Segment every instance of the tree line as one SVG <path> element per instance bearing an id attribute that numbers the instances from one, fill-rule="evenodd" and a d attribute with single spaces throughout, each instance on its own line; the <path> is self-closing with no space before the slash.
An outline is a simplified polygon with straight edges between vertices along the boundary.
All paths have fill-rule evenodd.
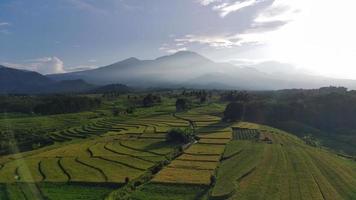
<path id="1" fill-rule="evenodd" d="M 50 114 L 58 114 L 79 112 L 94 109 L 101 105 L 101 100 L 98 98 L 93 98 L 85 96 L 58 95 L 42 96 L 25 96 L 16 95 L 14 96 L 0 96 L 0 112 L 4 113 L 5 112 L 33 114 L 41 114 L 45 115 Z"/>

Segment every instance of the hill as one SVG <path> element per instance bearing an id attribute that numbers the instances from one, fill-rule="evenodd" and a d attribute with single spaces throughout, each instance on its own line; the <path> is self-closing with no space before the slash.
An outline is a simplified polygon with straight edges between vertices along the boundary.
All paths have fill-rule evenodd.
<path id="1" fill-rule="evenodd" d="M 293 70 L 288 70 L 292 67 L 274 62 L 269 62 L 246 66 L 237 66 L 232 64 L 215 62 L 197 53 L 188 51 L 182 51 L 171 55 L 165 56 L 152 60 L 142 60 L 135 58 L 131 58 L 109 65 L 90 70 L 70 73 L 49 75 L 48 77 L 58 80 L 63 80 L 82 79 L 90 83 L 99 85 L 112 84 L 119 82 L 134 87 L 184 87 L 203 88 L 226 89 L 226 88 L 252 90 L 270 90 L 294 88 L 316 88 L 333 85 L 338 86 L 344 86 L 352 89 L 356 89 L 356 81 L 352 80 L 335 79 L 293 72 Z"/>
<path id="2" fill-rule="evenodd" d="M 126 93 L 131 91 L 132 89 L 125 85 L 121 84 L 110 84 L 108 85 L 100 86 L 88 92 L 91 93 Z"/>
<path id="3" fill-rule="evenodd" d="M 73 80 L 55 81 L 43 75 L 36 72 L 16 69 L 0 66 L 0 94 L 23 94 L 46 93 L 61 93 L 84 92 L 88 91 L 94 88 L 95 85 L 89 84 L 82 80 Z"/>
<path id="4" fill-rule="evenodd" d="M 21 70 L 9 68 L 2 66 L 0 66 L 0 93 L 30 93 L 39 91 L 43 90 L 46 85 L 53 84 L 54 80 L 53 82 L 51 79 L 36 72 Z"/>

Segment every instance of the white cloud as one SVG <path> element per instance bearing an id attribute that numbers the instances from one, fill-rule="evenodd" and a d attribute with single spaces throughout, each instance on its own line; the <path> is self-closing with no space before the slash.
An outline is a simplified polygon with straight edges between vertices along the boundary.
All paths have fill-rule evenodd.
<path id="1" fill-rule="evenodd" d="M 64 68 L 64 64 L 62 60 L 57 57 L 53 56 L 55 57 L 48 57 L 40 58 L 36 60 L 33 61 L 35 61 L 33 64 L 37 71 L 44 74 L 60 73 L 64 73 L 65 72 Z"/>
<path id="2" fill-rule="evenodd" d="M 227 0 L 199 0 L 199 3 L 204 6 L 211 6 L 214 11 L 218 12 L 221 17 L 225 17 L 231 13 L 235 12 L 247 7 L 253 6 L 265 0 L 233 0 L 235 1 Z"/>
<path id="3" fill-rule="evenodd" d="M 2 63 L 2 65 L 14 68 L 21 69 L 29 70 L 38 72 L 42 74 L 65 73 L 64 65 L 63 61 L 57 57 L 53 56 L 54 57 L 46 57 L 34 59 L 27 60 L 22 63 L 12 63 L 6 62 Z"/>
<path id="4" fill-rule="evenodd" d="M 198 2 L 203 5 L 206 6 L 210 5 L 210 4 L 218 2 L 221 2 L 221 0 L 199 0 Z"/>
<path id="5" fill-rule="evenodd" d="M 219 12 L 221 17 L 224 17 L 228 15 L 233 12 L 235 12 L 246 7 L 252 6 L 260 2 L 261 1 L 253 0 L 248 0 L 244 1 L 237 1 L 233 3 L 225 3 L 218 5 L 214 6 L 213 9 Z"/>
<path id="6" fill-rule="evenodd" d="M 193 44 L 206 45 L 213 48 L 218 49 L 230 48 L 238 46 L 241 46 L 245 44 L 259 44 L 260 40 L 259 35 L 255 34 L 222 34 L 220 35 L 185 35 L 184 37 L 178 38 L 175 39 L 176 44 L 174 45 L 179 46 L 185 46 Z"/>
<path id="7" fill-rule="evenodd" d="M 186 51 L 189 49 L 185 47 L 177 48 L 172 47 L 172 48 L 167 46 L 163 46 L 159 48 L 159 50 L 164 51 L 168 53 L 175 53 L 181 51 Z"/>
<path id="8" fill-rule="evenodd" d="M 302 7 L 300 4 L 300 1 L 280 0 L 275 0 L 272 5 L 268 7 L 259 14 L 255 20 L 255 22 L 263 23 L 263 22 L 284 21 L 292 21 L 296 19 L 301 11 Z"/>
<path id="9" fill-rule="evenodd" d="M 5 22 L 0 22 L 0 26 L 9 26 L 10 24 L 11 23 Z"/>
<path id="10" fill-rule="evenodd" d="M 101 14 L 107 14 L 107 11 L 96 6 L 95 6 L 87 1 L 85 0 L 66 0 L 77 8 L 81 10 L 82 10 L 94 13 Z"/>
<path id="11" fill-rule="evenodd" d="M 70 67 L 72 68 L 67 68 L 67 70 L 65 71 L 70 72 L 75 72 L 80 71 L 89 70 L 97 68 L 97 66 L 91 65 L 78 65 L 80 66 Z"/>
<path id="12" fill-rule="evenodd" d="M 4 28 L 11 25 L 9 22 L 0 22 L 0 28 L 3 28 L 1 29 L 0 30 L 0 34 L 8 35 L 12 33 L 7 29 Z"/>

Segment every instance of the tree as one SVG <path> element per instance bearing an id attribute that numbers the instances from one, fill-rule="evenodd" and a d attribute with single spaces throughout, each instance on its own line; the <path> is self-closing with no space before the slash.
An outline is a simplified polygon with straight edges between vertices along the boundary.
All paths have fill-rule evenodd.
<path id="1" fill-rule="evenodd" d="M 181 112 L 187 109 L 187 101 L 184 99 L 177 99 L 176 104 L 176 110 L 177 112 Z"/>
<path id="2" fill-rule="evenodd" d="M 143 100 L 143 102 L 142 102 L 144 107 L 149 107 L 155 105 L 153 104 L 161 103 L 161 97 L 159 96 L 154 95 L 150 94 L 149 94 L 145 96 Z"/>
<path id="3" fill-rule="evenodd" d="M 178 143 L 188 143 L 194 140 L 195 136 L 194 132 L 193 130 L 188 128 L 187 129 L 183 129 L 175 128 L 169 131 L 166 136 L 166 140 L 169 142 Z"/>
<path id="4" fill-rule="evenodd" d="M 239 120 L 241 119 L 243 115 L 244 107 L 243 103 L 239 102 L 233 102 L 229 104 L 228 104 L 226 108 L 225 107 L 224 116 L 224 121 L 232 121 Z"/>
<path id="5" fill-rule="evenodd" d="M 148 95 L 144 97 L 143 102 L 143 106 L 145 107 L 149 107 L 153 105 L 154 103 L 153 97 L 152 94 L 148 94 Z"/>

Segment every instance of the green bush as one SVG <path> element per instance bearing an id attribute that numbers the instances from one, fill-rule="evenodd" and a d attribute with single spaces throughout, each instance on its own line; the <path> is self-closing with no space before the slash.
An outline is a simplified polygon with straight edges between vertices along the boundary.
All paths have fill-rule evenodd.
<path id="1" fill-rule="evenodd" d="M 243 103 L 237 102 L 233 102 L 229 104 L 228 104 L 224 112 L 224 121 L 231 121 L 240 120 L 242 118 L 243 114 L 244 107 Z"/>
<path id="2" fill-rule="evenodd" d="M 169 142 L 180 143 L 188 143 L 194 140 L 195 136 L 195 135 L 192 129 L 187 128 L 185 129 L 174 128 L 169 131 L 166 136 L 166 140 Z"/>

